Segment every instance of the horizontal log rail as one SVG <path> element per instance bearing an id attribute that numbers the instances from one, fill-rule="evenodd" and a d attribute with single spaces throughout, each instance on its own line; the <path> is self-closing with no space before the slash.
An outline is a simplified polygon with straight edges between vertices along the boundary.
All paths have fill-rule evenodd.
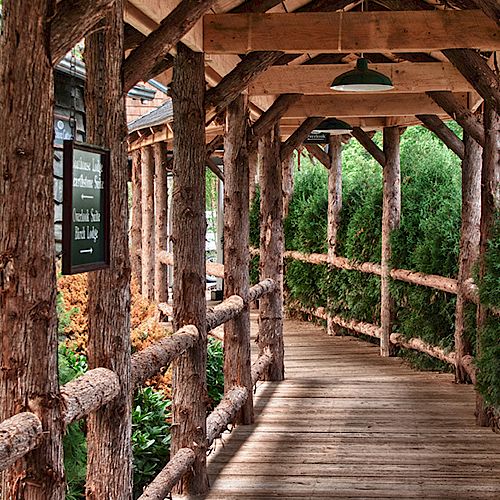
<path id="1" fill-rule="evenodd" d="M 210 262 L 206 262 L 206 270 L 207 274 L 220 278 L 224 278 L 224 268 L 223 264 L 216 263 Z M 174 266 L 173 254 L 165 251 L 160 251 L 157 257 L 162 264 L 167 265 Z"/>
<path id="2" fill-rule="evenodd" d="M 418 338 L 406 339 L 401 333 L 392 333 L 390 337 L 390 341 L 397 346 L 418 351 L 429 355 L 442 361 L 455 365 L 456 357 L 454 352 L 446 352 L 442 348 L 429 344 Z"/>
<path id="3" fill-rule="evenodd" d="M 194 463 L 195 457 L 194 451 L 189 448 L 181 448 L 154 479 L 146 488 L 138 500 L 162 500 L 168 497 L 171 490 L 184 475 Z"/>
<path id="4" fill-rule="evenodd" d="M 262 355 L 252 364 L 251 370 L 252 384 L 255 386 L 268 366 L 270 365 L 273 359 L 272 352 L 267 348 Z"/>
<path id="5" fill-rule="evenodd" d="M 38 446 L 41 437 L 43 433 L 42 424 L 38 417 L 34 414 L 29 412 L 24 412 L 13 416 L 0 423 L 0 471 L 4 470 L 26 454 Z"/>

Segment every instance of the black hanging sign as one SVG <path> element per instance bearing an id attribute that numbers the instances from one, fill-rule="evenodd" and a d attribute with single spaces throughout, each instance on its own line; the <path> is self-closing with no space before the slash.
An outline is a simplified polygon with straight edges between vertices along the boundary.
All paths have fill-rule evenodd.
<path id="1" fill-rule="evenodd" d="M 62 270 L 63 274 L 73 274 L 102 269 L 109 267 L 109 241 L 110 159 L 110 150 L 65 139 L 64 144 L 63 236 L 63 255 Z"/>
<path id="2" fill-rule="evenodd" d="M 304 144 L 328 144 L 329 140 L 330 134 L 325 132 L 311 132 L 307 138 L 304 142 Z"/>

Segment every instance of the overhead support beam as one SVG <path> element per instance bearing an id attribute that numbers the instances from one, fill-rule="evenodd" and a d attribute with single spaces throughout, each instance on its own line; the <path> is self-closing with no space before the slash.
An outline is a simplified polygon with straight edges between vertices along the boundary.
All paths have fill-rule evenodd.
<path id="1" fill-rule="evenodd" d="M 498 0 L 473 0 L 476 5 L 483 10 L 484 13 L 496 22 L 496 23 L 500 28 L 500 5 Z"/>
<path id="2" fill-rule="evenodd" d="M 223 183 L 225 179 L 224 174 L 217 164 L 210 158 L 208 156 L 206 161 L 208 167 Z"/>
<path id="3" fill-rule="evenodd" d="M 354 64 L 318 64 L 316 65 L 288 65 L 273 66 L 256 78 L 249 88 L 249 95 L 272 95 L 290 92 L 313 94 L 338 93 L 330 89 L 331 82 L 339 75 L 354 68 Z M 393 80 L 394 88 L 388 93 L 408 93 L 445 90 L 456 92 L 469 92 L 475 89 L 473 84 L 468 82 L 461 73 L 453 64 L 440 62 L 428 63 L 402 63 L 371 64 L 369 68 L 383 73 Z"/>
<path id="4" fill-rule="evenodd" d="M 253 52 L 244 57 L 236 67 L 222 79 L 218 85 L 207 91 L 205 99 L 205 106 L 208 112 L 209 119 L 223 110 L 242 93 L 256 77 L 269 68 L 276 61 L 282 56 L 282 52 L 273 51 L 269 52 Z"/>
<path id="5" fill-rule="evenodd" d="M 428 92 L 427 94 L 452 118 L 456 120 L 469 135 L 481 145 L 484 145 L 484 128 L 480 120 L 480 117 L 477 116 L 471 111 L 450 92 Z M 420 112 L 423 114 L 428 114 L 426 113 Z"/>
<path id="6" fill-rule="evenodd" d="M 328 154 L 319 145 L 315 144 L 306 144 L 305 147 L 309 153 L 317 159 L 321 163 L 327 168 L 330 168 L 330 159 Z"/>
<path id="7" fill-rule="evenodd" d="M 448 49 L 442 51 L 450 61 L 473 86 L 485 101 L 489 103 L 493 106 L 497 113 L 500 113 L 500 78 L 490 67 L 485 59 L 476 51 L 469 49 Z"/>
<path id="8" fill-rule="evenodd" d="M 392 94 L 348 95 L 322 95 L 312 96 L 306 95 L 301 97 L 282 115 L 287 118 L 304 118 L 310 116 L 360 117 L 380 117 L 403 116 L 421 114 L 443 114 L 442 108 L 427 95 L 423 94 Z M 467 102 L 466 94 L 451 94 L 464 108 Z"/>
<path id="9" fill-rule="evenodd" d="M 415 115 L 422 122 L 424 126 L 432 132 L 450 149 L 463 160 L 465 152 L 463 142 L 437 115 Z"/>
<path id="10" fill-rule="evenodd" d="M 161 62 L 164 57 L 214 4 L 216 0 L 182 0 L 151 34 L 137 47 L 132 51 L 125 61 L 123 66 L 124 82 L 124 90 L 127 91 L 140 81 L 156 66 Z"/>
<path id="11" fill-rule="evenodd" d="M 348 12 L 284 14 L 220 14 L 204 16 L 204 50 L 209 53 L 226 53 L 239 54 L 257 50 L 275 50 L 294 53 L 301 52 L 336 53 L 382 52 L 386 51 L 427 52 L 451 48 L 469 47 L 484 50 L 496 50 L 500 48 L 500 38 L 496 23 L 479 10 L 434 10 L 430 11 L 414 11 L 410 17 L 407 12 Z M 375 29 L 366 29 L 370 25 Z"/>
<path id="12" fill-rule="evenodd" d="M 324 119 L 324 117 L 311 117 L 306 119 L 286 141 L 281 145 L 280 154 L 280 158 L 281 162 L 285 162 L 292 154 L 297 147 L 301 146 L 304 141 L 308 136 Z"/>
<path id="13" fill-rule="evenodd" d="M 261 116 L 254 124 L 249 135 L 249 142 L 251 148 L 266 134 L 271 131 L 271 130 L 279 119 L 284 115 L 291 106 L 299 100 L 301 96 L 298 94 L 284 94 L 279 96 L 270 108 L 264 113 Z"/>
<path id="14" fill-rule="evenodd" d="M 368 134 L 359 127 L 355 127 L 350 134 L 358 140 L 358 141 L 370 154 L 383 168 L 386 163 L 386 157 L 384 151 L 378 147 Z"/>
<path id="15" fill-rule="evenodd" d="M 55 14 L 50 24 L 50 49 L 52 64 L 55 65 L 100 21 L 114 2 L 114 0 L 63 0 L 56 4 L 56 9 Z"/>

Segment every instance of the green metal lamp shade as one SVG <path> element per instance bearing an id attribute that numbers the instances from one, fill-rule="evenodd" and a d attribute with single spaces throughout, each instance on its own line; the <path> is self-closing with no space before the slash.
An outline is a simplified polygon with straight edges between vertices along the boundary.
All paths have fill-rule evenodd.
<path id="1" fill-rule="evenodd" d="M 328 133 L 333 135 L 346 134 L 350 133 L 352 131 L 353 127 L 344 121 L 334 118 L 327 118 L 320 123 L 312 133 Z"/>
<path id="2" fill-rule="evenodd" d="M 370 92 L 374 92 L 390 90 L 394 88 L 393 84 L 390 78 L 381 73 L 368 68 L 368 61 L 363 58 L 359 58 L 355 69 L 344 73 L 335 78 L 330 88 L 337 91 Z"/>

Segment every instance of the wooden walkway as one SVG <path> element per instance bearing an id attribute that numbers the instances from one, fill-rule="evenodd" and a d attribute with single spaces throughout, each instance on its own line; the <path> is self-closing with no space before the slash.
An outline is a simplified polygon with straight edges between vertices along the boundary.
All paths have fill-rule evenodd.
<path id="1" fill-rule="evenodd" d="M 380 358 L 377 347 L 350 337 L 328 337 L 323 330 L 311 324 L 286 320 L 285 332 L 286 350 L 286 381 L 278 383 L 259 383 L 256 395 L 256 422 L 253 426 L 240 427 L 216 442 L 216 449 L 208 459 L 212 488 L 207 498 L 220 500 L 249 499 L 371 498 L 500 499 L 500 436 L 490 430 L 476 427 L 473 416 L 475 397 L 472 387 L 455 385 L 449 374 L 420 373 L 409 368 L 396 358 Z"/>

